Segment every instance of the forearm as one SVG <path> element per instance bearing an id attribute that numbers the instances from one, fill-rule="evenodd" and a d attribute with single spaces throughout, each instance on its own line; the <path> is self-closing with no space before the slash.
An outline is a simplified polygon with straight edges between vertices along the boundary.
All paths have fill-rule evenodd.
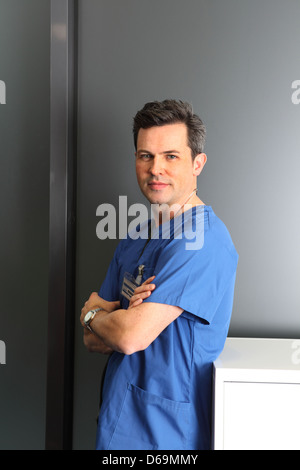
<path id="1" fill-rule="evenodd" d="M 94 345 L 92 338 L 89 338 L 89 344 L 95 350 L 101 350 L 116 351 L 122 353 L 129 354 L 126 344 L 126 333 L 129 327 L 126 321 L 126 315 L 128 311 L 123 309 L 119 309 L 113 312 L 107 312 L 104 310 L 98 312 L 90 325 L 95 337 L 95 341 Z M 97 337 L 98 341 L 96 341 Z"/>
<path id="2" fill-rule="evenodd" d="M 91 337 L 86 337 L 85 342 L 86 346 L 91 350 L 100 352 L 115 351 L 128 355 L 144 350 L 150 345 L 165 328 L 181 314 L 183 310 L 179 307 L 163 304 L 147 302 L 143 302 L 138 305 L 139 301 L 145 298 L 145 292 L 139 292 L 127 310 L 119 308 L 121 302 L 108 302 L 101 298 L 96 293 L 92 293 L 82 310 L 80 319 L 83 327 L 87 329 L 84 318 L 89 310 L 99 307 L 103 309 L 98 311 L 89 324 L 95 338 Z"/>
<path id="3" fill-rule="evenodd" d="M 127 309 L 119 309 L 109 313 L 105 311 L 100 311 L 94 318 L 91 324 L 92 329 L 105 345 L 115 351 L 129 355 L 147 348 L 167 326 L 181 314 L 183 310 L 181 308 L 162 304 L 150 303 L 143 303 L 137 306 Z"/>

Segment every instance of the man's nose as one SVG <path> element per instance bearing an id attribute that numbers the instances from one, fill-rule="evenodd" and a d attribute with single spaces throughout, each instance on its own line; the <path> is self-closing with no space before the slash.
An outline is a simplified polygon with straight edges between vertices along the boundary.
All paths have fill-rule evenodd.
<path id="1" fill-rule="evenodd" d="M 151 162 L 150 170 L 151 174 L 155 176 L 163 173 L 164 171 L 163 161 L 158 157 L 154 156 Z"/>

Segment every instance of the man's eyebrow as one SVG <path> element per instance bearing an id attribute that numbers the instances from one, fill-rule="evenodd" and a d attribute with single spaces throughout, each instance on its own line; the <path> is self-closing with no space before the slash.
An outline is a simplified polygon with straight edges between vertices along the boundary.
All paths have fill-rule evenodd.
<path id="1" fill-rule="evenodd" d="M 175 154 L 180 154 L 180 152 L 176 150 L 165 150 L 167 151 L 163 151 L 162 154 L 172 154 L 177 153 Z M 144 149 L 138 149 L 137 151 L 138 155 L 140 153 L 152 154 L 153 153 L 149 151 Z"/>

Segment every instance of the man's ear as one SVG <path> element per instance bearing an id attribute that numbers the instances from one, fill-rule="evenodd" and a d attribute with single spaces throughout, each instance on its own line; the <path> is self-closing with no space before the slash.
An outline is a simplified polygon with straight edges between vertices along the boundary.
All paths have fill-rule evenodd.
<path id="1" fill-rule="evenodd" d="M 203 153 L 201 153 L 195 156 L 193 163 L 193 172 L 194 176 L 199 176 L 205 165 L 207 160 L 207 155 Z"/>

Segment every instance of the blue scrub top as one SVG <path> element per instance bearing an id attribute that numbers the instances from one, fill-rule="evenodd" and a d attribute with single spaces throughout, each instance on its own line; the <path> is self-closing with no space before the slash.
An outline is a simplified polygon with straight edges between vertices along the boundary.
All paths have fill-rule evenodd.
<path id="1" fill-rule="evenodd" d="M 138 266 L 145 265 L 142 282 L 154 274 L 156 288 L 146 301 L 177 306 L 185 311 L 161 333 L 145 350 L 129 355 L 114 352 L 109 359 L 103 387 L 103 399 L 99 415 L 96 448 L 104 450 L 124 449 L 165 450 L 203 450 L 211 448 L 212 363 L 222 351 L 228 332 L 232 309 L 238 256 L 226 227 L 214 213 L 210 206 L 198 206 L 197 211 L 193 208 L 184 214 L 198 230 L 203 230 L 203 243 L 196 249 L 187 249 L 187 241 L 191 243 L 190 236 L 177 237 L 173 226 L 169 238 L 157 237 L 150 240 L 126 238 L 119 243 L 100 291 L 99 295 L 108 301 L 121 300 L 121 308 L 127 308 L 129 302 L 121 293 L 125 271 L 131 273 L 135 278 L 138 274 Z"/>

